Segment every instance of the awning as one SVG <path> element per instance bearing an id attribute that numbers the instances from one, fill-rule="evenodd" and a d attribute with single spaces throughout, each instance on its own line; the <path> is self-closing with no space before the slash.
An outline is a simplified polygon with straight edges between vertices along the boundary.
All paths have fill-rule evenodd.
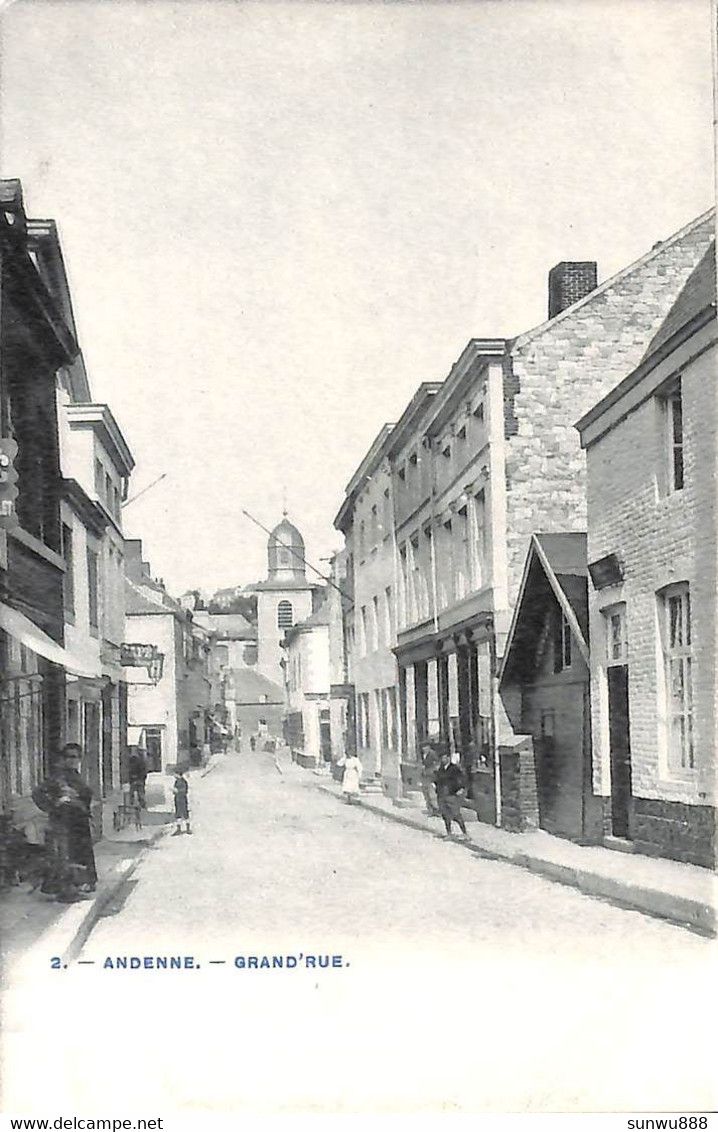
<path id="1" fill-rule="evenodd" d="M 0 602 L 0 628 L 37 654 L 62 667 L 69 673 L 86 678 L 101 678 L 102 674 L 99 661 L 74 655 L 64 647 L 53 640 L 27 617 L 16 610 Z"/>

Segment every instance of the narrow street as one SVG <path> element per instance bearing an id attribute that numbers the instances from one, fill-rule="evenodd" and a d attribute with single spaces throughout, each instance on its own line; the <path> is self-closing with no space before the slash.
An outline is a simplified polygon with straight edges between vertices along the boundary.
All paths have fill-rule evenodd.
<path id="1" fill-rule="evenodd" d="M 570 1111 L 710 1108 L 709 970 L 714 944 L 669 924 L 610 906 L 510 866 L 478 859 L 462 848 L 349 807 L 318 789 L 316 777 L 268 754 L 227 755 L 208 776 L 191 778 L 192 836 L 165 837 L 149 852 L 120 901 L 100 920 L 77 962 L 66 971 L 36 972 L 31 984 L 16 987 L 6 1006 L 5 1080 L 24 1098 L 38 1055 L 51 1054 L 38 1109 L 155 1115 L 183 1108 L 241 1112 L 318 1111 Z M 200 970 L 115 970 L 103 965 L 119 956 L 189 956 Z M 283 956 L 283 968 L 237 968 L 235 956 Z M 342 956 L 342 967 L 307 969 L 306 956 Z M 303 957 L 288 970 L 286 956 Z"/>

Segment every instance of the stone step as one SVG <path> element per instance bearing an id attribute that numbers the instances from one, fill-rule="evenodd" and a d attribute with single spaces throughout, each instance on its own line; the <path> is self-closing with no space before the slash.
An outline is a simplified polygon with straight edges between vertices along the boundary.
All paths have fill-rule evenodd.
<path id="1" fill-rule="evenodd" d="M 623 838 L 606 835 L 603 839 L 603 846 L 610 849 L 625 853 L 631 854 L 635 853 L 635 846 L 633 842 Z"/>

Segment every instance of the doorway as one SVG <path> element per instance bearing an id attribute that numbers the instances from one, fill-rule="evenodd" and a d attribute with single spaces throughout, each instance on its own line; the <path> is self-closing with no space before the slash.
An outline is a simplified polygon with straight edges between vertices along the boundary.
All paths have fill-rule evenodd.
<path id="1" fill-rule="evenodd" d="M 630 816 L 632 792 L 629 710 L 628 665 L 612 665 L 607 668 L 608 684 L 608 708 L 611 780 L 611 806 L 612 832 L 614 837 L 630 839 Z"/>

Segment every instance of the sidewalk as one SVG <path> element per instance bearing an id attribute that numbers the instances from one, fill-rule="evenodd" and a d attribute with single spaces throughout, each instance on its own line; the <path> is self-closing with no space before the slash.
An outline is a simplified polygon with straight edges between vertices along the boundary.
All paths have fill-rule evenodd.
<path id="1" fill-rule="evenodd" d="M 173 814 L 166 802 L 153 809 L 142 811 L 142 829 L 129 826 L 117 832 L 113 827 L 113 813 L 123 796 L 121 788 L 103 802 L 103 836 L 94 846 L 98 883 L 92 898 L 66 906 L 40 893 L 39 887 L 33 894 L 26 883 L 0 890 L 0 939 L 2 943 L 3 975 L 45 937 L 52 940 L 52 953 L 68 963 L 76 956 L 104 910 L 118 891 L 130 878 L 147 851 L 165 832 L 173 821 Z M 205 766 L 194 768 L 188 773 L 203 778 L 213 770 L 222 756 L 214 753 Z M 163 792 L 171 797 L 171 784 Z"/>
<path id="2" fill-rule="evenodd" d="M 602 846 L 582 846 L 539 830 L 522 833 L 514 833 L 473 820 L 467 824 L 472 840 L 465 848 L 481 857 L 505 862 L 528 869 L 550 880 L 575 887 L 587 894 L 651 915 L 669 920 L 707 935 L 715 935 L 718 879 L 710 870 L 661 858 L 622 853 Z M 377 815 L 438 837 L 444 833 L 441 819 L 429 819 L 418 805 L 405 799 L 399 807 L 388 797 L 372 794 L 360 799 L 358 804 Z M 322 790 L 338 798 L 342 798 L 340 785 L 325 778 L 314 783 Z"/>

